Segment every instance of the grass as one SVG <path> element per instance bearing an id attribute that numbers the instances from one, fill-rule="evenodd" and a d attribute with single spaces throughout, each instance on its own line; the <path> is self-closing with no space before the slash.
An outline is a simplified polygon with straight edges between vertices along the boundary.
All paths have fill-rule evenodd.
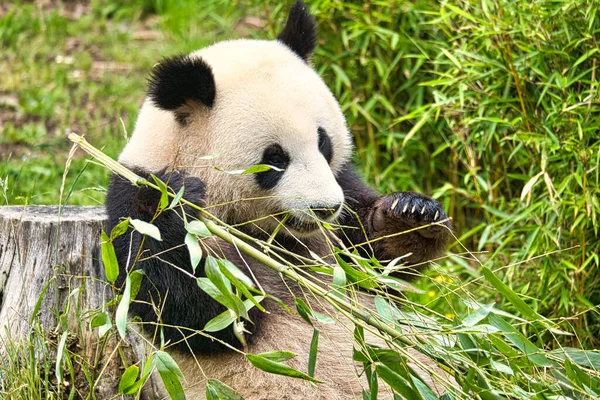
<path id="1" fill-rule="evenodd" d="M 469 300 L 492 304 L 521 318 L 530 311 L 501 292 L 482 272 L 482 266 L 489 269 L 539 317 L 516 327 L 535 347 L 549 351 L 567 346 L 594 350 L 600 346 L 600 270 L 598 224 L 600 212 L 600 99 L 598 92 L 600 10 L 597 2 L 528 0 L 378 1 L 363 3 L 338 0 L 315 0 L 310 3 L 320 27 L 319 47 L 314 58 L 315 65 L 341 103 L 357 145 L 356 159 L 368 179 L 384 192 L 412 189 L 435 195 L 450 213 L 459 239 L 450 256 L 417 283 L 418 291 L 406 294 L 408 304 L 427 314 L 462 320 L 475 310 Z M 216 41 L 246 34 L 237 23 L 245 15 L 258 16 L 265 25 L 256 36 L 274 38 L 282 24 L 287 7 L 274 1 L 260 2 L 249 0 L 192 2 L 138 0 L 126 2 L 92 2 L 80 8 L 66 4 L 43 7 L 26 2 L 0 9 L 0 41 L 2 45 L 0 84 L 0 200 L 10 204 L 102 204 L 108 175 L 104 169 L 89 164 L 82 152 L 76 152 L 66 179 L 66 194 L 60 199 L 60 184 L 70 146 L 65 133 L 78 132 L 115 159 L 126 141 L 145 93 L 145 76 L 153 64 L 163 56 L 188 52 Z M 538 322 L 546 318 L 571 335 L 562 335 Z"/>
<path id="2" fill-rule="evenodd" d="M 79 17 L 76 5 L 60 4 L 44 9 L 28 2 L 14 4 L 0 19 L 0 40 L 5 48 L 0 59 L 0 67 L 4 72 L 0 78 L 2 134 L 0 141 L 0 178 L 8 179 L 5 194 L 9 204 L 54 204 L 59 202 L 60 181 L 70 147 L 66 136 L 70 131 L 84 134 L 93 141 L 103 143 L 105 152 L 116 157 L 133 128 L 138 110 L 145 96 L 146 75 L 156 61 L 169 54 L 189 52 L 212 43 L 233 25 L 235 18 L 216 19 L 210 16 L 227 16 L 231 7 L 213 0 L 197 14 L 197 25 L 180 26 L 184 15 L 169 13 L 163 18 L 148 18 L 144 11 L 148 5 L 133 2 L 125 7 L 112 3 L 93 2 L 84 6 L 83 13 Z M 92 168 L 84 174 L 69 200 L 70 204 L 102 204 L 108 176 L 104 171 Z M 71 167 L 75 172 L 86 168 L 85 158 L 76 157 Z M 160 8 L 163 12 L 180 9 L 165 1 Z M 67 176 L 67 187 L 73 187 L 78 173 Z M 181 41 L 181 37 L 194 38 Z"/>

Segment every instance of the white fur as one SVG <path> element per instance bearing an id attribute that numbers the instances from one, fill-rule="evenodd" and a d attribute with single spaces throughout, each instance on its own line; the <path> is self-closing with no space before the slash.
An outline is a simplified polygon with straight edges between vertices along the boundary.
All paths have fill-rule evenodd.
<path id="1" fill-rule="evenodd" d="M 143 106 L 131 139 L 119 159 L 123 164 L 157 170 L 166 166 L 185 171 L 202 179 L 208 185 L 207 201 L 215 215 L 230 222 L 259 218 L 289 210 L 306 210 L 310 204 L 320 203 L 330 205 L 343 203 L 343 194 L 334 177 L 335 173 L 349 158 L 352 146 L 346 123 L 337 101 L 315 71 L 279 41 L 242 40 L 221 42 L 192 53 L 191 57 L 201 57 L 212 69 L 216 84 L 215 105 L 210 109 L 198 104 L 186 104 L 191 114 L 190 123 L 183 129 L 178 126 L 172 113 L 161 111 L 147 99 Z M 259 190 L 252 175 L 232 175 L 212 168 L 228 171 L 243 170 L 260 162 L 264 148 L 273 143 L 279 143 L 289 152 L 292 160 L 281 182 L 270 192 Z M 318 127 L 323 127 L 331 139 L 334 152 L 332 162 L 329 166 L 318 149 Z M 272 230 L 278 221 L 268 218 L 257 224 L 263 229 Z M 233 200 L 252 199 L 261 198 L 261 200 L 238 201 L 234 204 L 228 203 Z M 211 159 L 205 157 L 219 153 L 218 157 Z"/>

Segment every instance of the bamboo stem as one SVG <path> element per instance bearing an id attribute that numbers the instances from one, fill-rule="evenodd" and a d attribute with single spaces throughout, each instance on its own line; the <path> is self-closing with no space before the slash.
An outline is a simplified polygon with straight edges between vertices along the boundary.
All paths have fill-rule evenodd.
<path id="1" fill-rule="evenodd" d="M 331 290 L 322 287 L 297 273 L 293 268 L 280 263 L 245 241 L 235 236 L 230 231 L 237 231 L 233 227 L 224 228 L 205 216 L 198 217 L 204 223 L 210 232 L 216 236 L 235 246 L 244 253 L 270 268 L 278 272 L 307 289 L 312 293 L 324 299 L 334 307 L 344 311 L 361 321 L 389 335 L 393 341 L 398 341 L 421 350 L 420 343 L 408 339 L 402 331 L 391 326 L 369 310 L 361 309 L 360 303 L 334 295 Z M 139 176 L 91 145 L 82 137 L 74 133 L 69 133 L 69 139 L 112 171 L 126 179 L 136 186 L 142 185 L 161 190 L 157 185 Z M 425 352 L 439 363 L 447 367 L 451 373 L 454 369 L 447 360 Z M 209 213 L 201 207 L 182 198 L 181 202 L 211 217 Z M 173 193 L 168 193 L 170 197 L 175 197 Z"/>

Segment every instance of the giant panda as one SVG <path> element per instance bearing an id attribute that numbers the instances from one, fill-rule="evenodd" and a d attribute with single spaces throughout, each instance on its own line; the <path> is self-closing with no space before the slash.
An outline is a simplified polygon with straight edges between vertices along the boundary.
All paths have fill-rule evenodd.
<path id="1" fill-rule="evenodd" d="M 316 45 L 316 22 L 300 0 L 291 7 L 285 26 L 275 40 L 233 40 L 220 42 L 186 55 L 167 57 L 154 66 L 150 76 L 148 93 L 130 139 L 118 160 L 144 178 L 158 177 L 176 193 L 184 186 L 184 198 L 206 208 L 217 218 L 254 237 L 265 240 L 276 230 L 275 242 L 292 253 L 309 257 L 329 255 L 332 241 L 347 248 L 373 240 L 372 244 L 361 248 L 361 254 L 384 261 L 403 257 L 405 279 L 444 252 L 450 237 L 448 219 L 441 205 L 429 197 L 409 191 L 380 195 L 360 180 L 351 162 L 352 140 L 339 104 L 309 62 Z M 134 186 L 115 174 L 110 182 L 106 203 L 110 228 L 129 217 L 151 222 L 161 231 L 162 242 L 134 233 L 117 238 L 114 243 L 120 267 L 120 282 L 133 265 L 145 273 L 136 301 L 130 307 L 131 314 L 145 323 L 147 333 L 156 321 L 162 323 L 162 332 L 148 334 L 162 339 L 184 373 L 186 393 L 190 399 L 204 398 L 206 378 L 215 378 L 236 389 L 245 399 L 359 399 L 366 384 L 352 361 L 352 326 L 343 322 L 322 325 L 316 376 L 325 383 L 317 385 L 305 381 L 266 373 L 251 366 L 238 349 L 251 353 L 288 349 L 298 355 L 288 365 L 306 371 L 312 327 L 274 302 L 265 301 L 266 313 L 253 309 L 252 322 L 245 325 L 247 343 L 245 349 L 230 327 L 211 335 L 191 334 L 226 309 L 196 286 L 187 248 L 183 244 L 186 233 L 182 211 L 190 218 L 197 214 L 190 206 L 166 211 L 155 217 L 161 194 L 152 188 Z M 272 270 L 242 254 L 226 242 L 210 238 L 202 243 L 209 252 L 227 258 L 255 279 L 260 287 L 293 308 L 295 295 L 325 312 L 333 311 Z M 223 171 L 243 170 L 258 163 L 276 167 L 256 174 L 231 174 Z M 317 221 L 327 222 L 338 230 L 324 229 Z M 194 274 L 204 276 L 202 261 Z"/>

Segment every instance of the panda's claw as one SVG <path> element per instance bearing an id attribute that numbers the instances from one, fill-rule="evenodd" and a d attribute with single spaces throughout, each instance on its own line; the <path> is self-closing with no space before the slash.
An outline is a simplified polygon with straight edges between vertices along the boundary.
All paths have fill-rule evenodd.
<path id="1" fill-rule="evenodd" d="M 376 232 L 387 232 L 387 234 L 391 234 L 418 228 L 415 232 L 421 236 L 428 238 L 438 238 L 446 235 L 445 230 L 438 222 L 447 218 L 441 204 L 429 197 L 411 192 L 399 192 L 381 197 L 377 202 L 373 208 L 373 212 L 370 223 Z M 450 228 L 450 223 L 446 222 L 443 224 Z"/>

